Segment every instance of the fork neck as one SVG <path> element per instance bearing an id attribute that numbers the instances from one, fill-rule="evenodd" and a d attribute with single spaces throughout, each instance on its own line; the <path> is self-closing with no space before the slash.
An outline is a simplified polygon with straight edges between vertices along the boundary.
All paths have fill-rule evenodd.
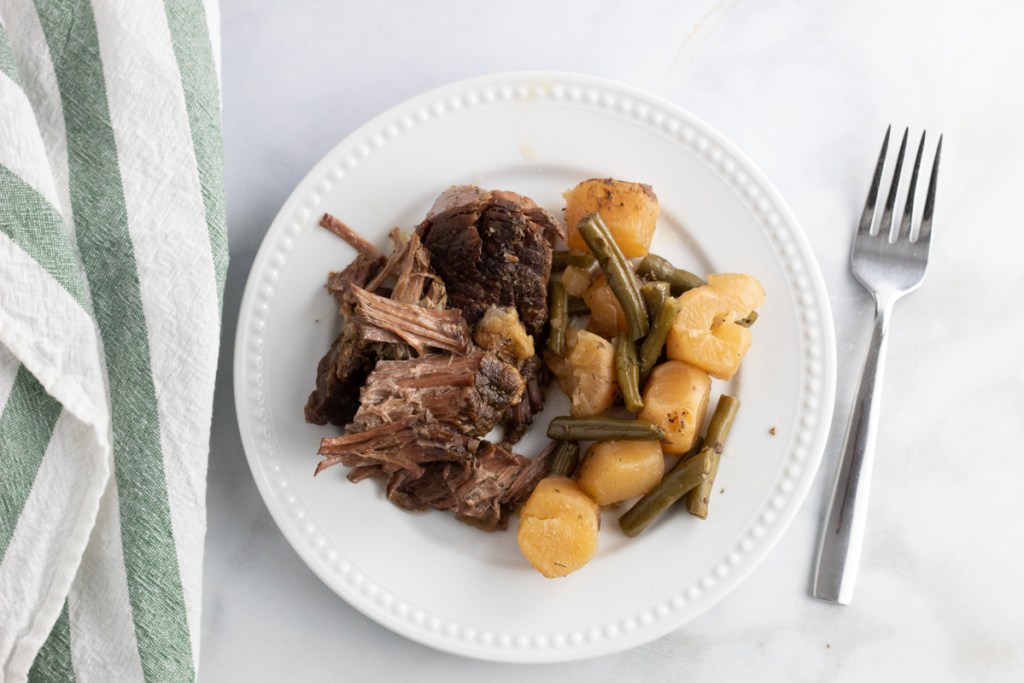
<path id="1" fill-rule="evenodd" d="M 871 338 L 868 351 L 867 365 L 883 365 L 886 354 L 889 326 L 894 303 L 900 297 L 885 292 L 879 293 L 874 293 L 875 313 Z"/>
<path id="2" fill-rule="evenodd" d="M 873 296 L 875 307 L 875 313 L 876 325 L 881 323 L 887 332 L 888 325 L 888 321 L 890 317 L 895 303 L 901 295 L 899 293 L 880 291 L 874 291 Z"/>

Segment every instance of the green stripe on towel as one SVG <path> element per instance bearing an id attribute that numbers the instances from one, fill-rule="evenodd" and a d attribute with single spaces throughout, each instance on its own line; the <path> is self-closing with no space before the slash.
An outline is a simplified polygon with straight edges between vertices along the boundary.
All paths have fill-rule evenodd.
<path id="1" fill-rule="evenodd" d="M 67 600 L 47 640 L 34 661 L 28 677 L 29 683 L 74 683 L 76 679 L 73 668 L 70 640 L 70 626 Z"/>
<path id="2" fill-rule="evenodd" d="M 160 426 L 151 367 L 146 320 L 142 306 L 138 271 L 128 226 L 123 188 L 102 66 L 96 23 L 90 4 L 68 0 L 36 0 L 36 6 L 52 57 L 59 86 L 67 132 L 70 195 L 77 238 L 90 287 L 107 366 L 111 402 L 114 466 L 119 499 L 122 542 L 129 596 L 141 663 L 146 680 L 167 682 L 195 680 L 195 673 L 172 526 L 160 440 Z"/>
<path id="3" fill-rule="evenodd" d="M 52 204 L 4 165 L 0 165 L 0 230 L 44 269 L 81 305 L 86 309 L 84 287 L 74 254 L 73 247 L 62 216 Z"/>
<path id="4" fill-rule="evenodd" d="M 61 411 L 61 404 L 49 396 L 33 375 L 22 365 L 18 370 L 9 396 L 0 414 L 0 500 L 0 561 L 4 557 L 22 510 L 29 496 Z"/>
<path id="5" fill-rule="evenodd" d="M 0 72 L 5 74 L 18 85 L 23 88 L 24 86 L 19 73 L 9 41 L 6 30 L 1 22 L 0 24 Z"/>
<path id="6" fill-rule="evenodd" d="M 220 123 L 220 108 L 211 105 L 220 101 L 219 89 L 205 11 L 201 0 L 166 0 L 164 4 L 176 59 L 184 92 L 185 101 L 197 164 L 209 234 L 219 305 L 223 308 L 223 292 L 228 261 L 226 216 L 224 201 L 223 166 L 223 144 Z"/>

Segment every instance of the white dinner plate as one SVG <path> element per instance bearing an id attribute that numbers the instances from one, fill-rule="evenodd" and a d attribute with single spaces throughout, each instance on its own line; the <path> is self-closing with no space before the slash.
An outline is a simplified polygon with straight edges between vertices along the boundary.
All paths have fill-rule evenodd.
<path id="1" fill-rule="evenodd" d="M 438 649 L 482 659 L 533 662 L 579 659 L 625 649 L 657 638 L 693 619 L 737 586 L 770 551 L 796 513 L 813 480 L 827 436 L 834 396 L 835 342 L 827 294 L 816 261 L 792 213 L 762 174 L 720 133 L 676 105 L 634 88 L 593 77 L 548 72 L 499 74 L 460 82 L 420 95 L 376 117 L 342 141 L 309 172 L 279 211 L 256 257 L 243 298 L 235 347 L 235 399 L 241 434 L 253 476 L 271 514 L 297 553 L 329 587 L 364 614 L 398 633 Z M 514 529 L 489 534 L 459 523 L 447 512 L 409 513 L 387 503 L 378 481 L 350 484 L 341 465 L 313 478 L 320 438 L 340 431 L 304 423 L 303 406 L 314 383 L 316 365 L 340 329 L 340 319 L 323 285 L 328 271 L 342 269 L 355 255 L 348 245 L 316 225 L 323 211 L 331 212 L 383 248 L 393 225 L 409 230 L 422 219 L 436 196 L 450 184 L 470 184 L 522 193 L 561 216 L 562 192 L 585 178 L 608 176 L 652 184 L 663 209 L 652 250 L 698 272 L 754 273 L 768 292 L 741 372 L 728 384 L 715 381 L 715 393 L 726 389 L 743 401 L 720 466 L 708 520 L 702 521 L 677 509 L 633 540 L 619 532 L 616 511 L 604 511 L 597 555 L 587 566 L 565 578 L 550 581 L 531 569 L 518 550 Z M 541 448 L 543 427 L 537 426 L 515 450 L 531 456 Z M 566 408 L 553 388 L 539 425 Z"/>

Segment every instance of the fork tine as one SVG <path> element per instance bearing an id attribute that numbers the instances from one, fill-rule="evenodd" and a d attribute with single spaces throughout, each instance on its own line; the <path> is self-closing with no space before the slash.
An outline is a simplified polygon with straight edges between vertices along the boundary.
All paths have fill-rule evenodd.
<path id="1" fill-rule="evenodd" d="M 872 181 L 864 210 L 858 228 L 858 234 L 869 234 L 871 229 L 878 192 L 888 145 L 891 131 L 891 123 L 887 128 L 880 154 L 877 161 L 874 175 Z"/>
<path id="2" fill-rule="evenodd" d="M 889 193 L 885 203 L 878 231 L 878 236 L 884 236 L 887 240 L 891 233 L 893 222 L 893 215 L 906 147 L 909 132 L 909 128 L 906 128 L 904 133 L 894 169 Z"/>
<path id="3" fill-rule="evenodd" d="M 917 152 L 907 193 L 900 228 L 897 234 L 896 240 L 909 239 L 911 230 L 913 215 L 913 207 L 915 202 L 916 188 L 924 148 L 926 133 L 923 131 Z"/>
<path id="4" fill-rule="evenodd" d="M 935 153 L 927 194 L 917 241 L 927 243 L 929 242 L 931 230 L 937 184 L 938 171 L 942 145 L 943 136 L 940 134 Z"/>

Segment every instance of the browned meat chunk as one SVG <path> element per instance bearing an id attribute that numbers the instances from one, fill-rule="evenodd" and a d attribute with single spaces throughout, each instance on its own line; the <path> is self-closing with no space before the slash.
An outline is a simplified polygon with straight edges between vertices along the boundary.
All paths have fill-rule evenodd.
<path id="1" fill-rule="evenodd" d="M 381 357 L 398 358 L 401 348 L 396 345 L 373 342 L 364 339 L 359 324 L 346 322 L 343 332 L 335 341 L 328 352 L 318 363 L 315 389 L 310 394 L 304 409 L 305 421 L 318 425 L 332 424 L 343 426 L 349 423 L 359 407 L 359 390 L 372 369 Z"/>
<path id="2" fill-rule="evenodd" d="M 483 192 L 478 188 L 456 187 L 450 189 L 435 201 L 434 209 L 416 230 L 431 255 L 431 266 L 444 282 L 451 306 L 461 309 L 470 325 L 474 325 L 491 305 L 514 306 L 527 332 L 535 336 L 542 334 L 547 318 L 547 286 L 550 275 L 552 245 L 560 230 L 557 220 L 526 197 L 509 192 Z"/>
<path id="3" fill-rule="evenodd" d="M 358 407 L 358 390 L 380 357 L 401 358 L 401 350 L 387 348 L 387 345 L 372 342 L 364 338 L 358 325 L 350 324 L 352 319 L 347 319 L 342 331 L 329 350 L 318 362 L 315 389 L 311 392 L 304 409 L 305 418 L 308 423 L 345 425 L 350 421 Z M 351 264 L 338 273 L 330 273 L 326 287 L 342 311 L 351 310 L 351 304 L 348 293 L 353 286 L 363 286 L 374 277 L 384 264 L 383 257 L 365 254 L 361 252 Z"/>
<path id="4" fill-rule="evenodd" d="M 544 390 L 548 383 L 549 377 L 541 357 L 534 356 L 520 362 L 517 367 L 526 385 L 522 401 L 508 408 L 501 421 L 505 428 L 503 443 L 510 445 L 519 441 L 525 434 L 531 425 L 536 414 L 543 410 L 544 400 Z"/>

